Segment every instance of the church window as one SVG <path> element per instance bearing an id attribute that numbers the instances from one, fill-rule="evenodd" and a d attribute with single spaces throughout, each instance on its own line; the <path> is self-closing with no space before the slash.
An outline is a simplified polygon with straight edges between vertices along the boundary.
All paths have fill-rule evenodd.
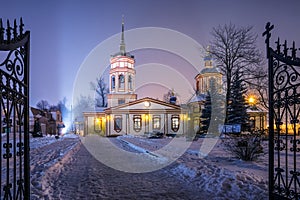
<path id="1" fill-rule="evenodd" d="M 160 130 L 161 128 L 161 117 L 158 115 L 154 115 L 152 120 L 153 130 Z"/>
<path id="2" fill-rule="evenodd" d="M 125 88 L 125 80 L 124 75 L 120 74 L 122 75 L 119 75 L 119 89 L 124 90 Z"/>
<path id="3" fill-rule="evenodd" d="M 171 129 L 175 132 L 177 132 L 179 129 L 179 115 L 172 115 L 171 118 Z"/>
<path id="4" fill-rule="evenodd" d="M 132 88 L 132 77 L 133 76 L 129 75 L 128 80 L 128 89 L 131 90 L 132 90 L 133 86 Z"/>
<path id="5" fill-rule="evenodd" d="M 115 76 L 112 76 L 111 79 L 111 89 L 115 89 Z"/>
<path id="6" fill-rule="evenodd" d="M 119 133 L 122 129 L 122 116 L 118 115 L 114 117 L 114 130 Z"/>
<path id="7" fill-rule="evenodd" d="M 137 132 L 139 132 L 141 130 L 142 126 L 142 124 L 141 115 L 134 115 L 133 118 L 133 129 Z"/>

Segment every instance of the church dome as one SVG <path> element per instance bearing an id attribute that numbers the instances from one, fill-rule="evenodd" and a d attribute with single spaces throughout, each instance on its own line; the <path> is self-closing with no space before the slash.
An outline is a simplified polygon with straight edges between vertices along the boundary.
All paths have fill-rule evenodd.
<path id="1" fill-rule="evenodd" d="M 176 104 L 176 100 L 177 100 L 176 96 L 171 96 L 169 101 L 170 101 L 171 104 Z"/>
<path id="2" fill-rule="evenodd" d="M 215 68 L 217 67 L 213 67 L 211 68 L 205 68 L 201 70 L 200 74 L 211 73 L 220 73 L 219 69 Z"/>

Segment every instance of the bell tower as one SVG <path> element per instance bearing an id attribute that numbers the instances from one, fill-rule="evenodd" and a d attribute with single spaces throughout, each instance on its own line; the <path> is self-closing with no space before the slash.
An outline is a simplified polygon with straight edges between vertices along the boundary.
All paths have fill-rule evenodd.
<path id="1" fill-rule="evenodd" d="M 209 46 L 208 46 L 206 51 L 206 55 L 204 58 L 204 69 L 201 70 L 199 74 L 195 77 L 196 81 L 196 92 L 199 94 L 207 94 L 207 93 L 210 89 L 213 83 L 217 88 L 219 93 L 223 92 L 222 91 L 222 74 L 218 68 L 213 65 L 213 59 L 211 54 L 209 50 Z"/>
<path id="2" fill-rule="evenodd" d="M 125 103 L 136 100 L 137 98 L 137 94 L 135 94 L 135 76 L 136 72 L 134 67 L 135 61 L 134 56 L 127 52 L 126 51 L 124 35 L 124 19 L 122 19 L 122 29 L 120 47 L 120 51 L 117 53 L 111 56 L 110 62 L 109 85 L 109 93 L 107 97 L 108 99 L 108 107 L 113 107 Z"/>

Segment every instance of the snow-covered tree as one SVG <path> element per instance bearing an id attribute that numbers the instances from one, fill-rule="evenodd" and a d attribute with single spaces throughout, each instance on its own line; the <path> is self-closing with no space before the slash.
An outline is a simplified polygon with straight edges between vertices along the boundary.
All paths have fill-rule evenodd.
<path id="1" fill-rule="evenodd" d="M 227 123 L 232 124 L 241 124 L 241 127 L 242 131 L 248 130 L 249 128 L 249 115 L 247 114 L 247 110 L 248 106 L 245 97 L 247 90 L 246 84 L 244 83 L 242 74 L 238 70 L 234 75 L 233 80 L 231 85 L 231 89 L 229 97 L 229 101 L 227 109 Z"/>
<path id="2" fill-rule="evenodd" d="M 91 110 L 95 108 L 95 102 L 89 95 L 89 97 L 81 95 L 80 96 L 77 100 L 73 108 L 73 118 L 75 121 L 81 119 L 83 116 L 83 112 L 86 111 Z"/>
<path id="3" fill-rule="evenodd" d="M 211 98 L 209 90 L 205 100 L 204 107 L 202 110 L 200 117 L 200 123 L 201 125 L 200 130 L 200 134 L 207 133 L 210 123 L 211 119 L 212 108 L 211 103 Z"/>
<path id="4" fill-rule="evenodd" d="M 219 125 L 223 125 L 224 124 L 225 116 L 225 97 L 219 90 L 220 86 L 218 85 L 217 84 L 215 79 L 211 79 L 210 82 L 210 86 L 211 106 L 211 110 L 212 108 L 211 116 L 210 127 L 209 129 L 210 133 L 217 135 L 219 132 Z"/>

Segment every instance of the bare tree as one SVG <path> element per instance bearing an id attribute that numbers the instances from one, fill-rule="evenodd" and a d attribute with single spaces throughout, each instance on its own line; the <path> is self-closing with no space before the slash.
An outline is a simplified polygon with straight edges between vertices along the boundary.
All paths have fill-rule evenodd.
<path id="1" fill-rule="evenodd" d="M 36 105 L 38 109 L 39 108 L 40 110 L 47 111 L 49 109 L 50 103 L 49 105 L 48 101 L 44 100 L 40 100 Z"/>
<path id="2" fill-rule="evenodd" d="M 80 95 L 80 97 L 76 99 L 76 102 L 73 109 L 73 119 L 77 120 L 82 118 L 83 116 L 83 112 L 91 110 L 95 108 L 95 103 L 89 95 L 88 97 L 86 96 Z"/>
<path id="3" fill-rule="evenodd" d="M 96 90 L 95 91 L 98 96 L 99 97 L 95 99 L 96 101 L 96 106 L 101 107 L 105 107 L 107 106 L 106 97 L 109 91 L 102 75 L 99 79 L 97 77 L 96 83 L 92 82 L 90 83 L 91 87 L 92 90 Z"/>
<path id="4" fill-rule="evenodd" d="M 266 109 L 268 109 L 268 71 L 267 73 L 268 68 L 266 67 L 264 68 L 258 68 L 254 73 L 258 74 L 256 79 L 248 80 L 246 82 L 249 86 L 249 91 L 255 95 L 258 99 L 257 103 L 262 106 Z"/>
<path id="5" fill-rule="evenodd" d="M 219 26 L 213 29 L 212 33 L 213 38 L 210 42 L 210 52 L 217 62 L 219 67 L 225 78 L 226 86 L 226 106 L 228 105 L 231 88 L 233 76 L 238 69 L 244 75 L 244 81 L 250 84 L 251 83 L 261 76 L 261 74 L 255 73 L 257 68 L 261 67 L 262 61 L 262 56 L 261 52 L 257 49 L 256 43 L 257 35 L 252 32 L 252 26 L 246 27 L 238 27 L 230 23 L 229 25 Z"/>
<path id="6" fill-rule="evenodd" d="M 60 100 L 57 105 L 58 106 L 56 106 L 58 110 L 62 113 L 63 116 L 66 116 L 67 115 L 69 111 L 66 105 L 67 99 L 68 98 L 64 97 L 63 100 Z"/>

